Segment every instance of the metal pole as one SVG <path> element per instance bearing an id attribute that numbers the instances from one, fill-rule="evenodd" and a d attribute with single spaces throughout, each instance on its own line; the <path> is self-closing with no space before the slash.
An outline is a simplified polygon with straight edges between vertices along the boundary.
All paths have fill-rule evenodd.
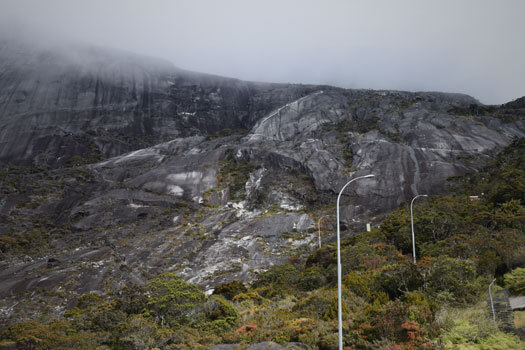
<path id="1" fill-rule="evenodd" d="M 495 277 L 489 285 L 489 295 L 491 306 L 491 310 L 492 312 L 494 325 L 496 326 L 496 320 L 494 306 L 493 302 L 492 291 L 491 290 L 492 286 L 496 280 Z"/>
<path id="2" fill-rule="evenodd" d="M 421 197 L 429 197 L 426 195 L 416 195 L 412 200 L 410 206 L 411 223 L 412 239 L 413 260 L 413 263 L 416 264 L 416 259 L 415 240 L 414 228 L 413 219 L 413 203 L 416 198 Z"/>
<path id="3" fill-rule="evenodd" d="M 330 215 L 325 215 L 320 218 L 319 218 L 318 222 L 318 226 L 319 248 L 321 248 L 321 235 L 320 224 L 322 219 L 327 217 Z"/>
<path id="4" fill-rule="evenodd" d="M 374 177 L 375 175 L 369 174 L 371 175 L 361 176 L 353 179 L 346 183 L 343 187 L 339 193 L 337 200 L 336 212 L 337 216 L 337 262 L 338 284 L 338 320 L 339 350 L 343 350 L 342 325 L 342 291 L 341 287 L 342 283 L 342 274 L 340 246 L 340 215 L 339 206 L 340 198 L 344 190 L 349 184 L 358 179 Z"/>

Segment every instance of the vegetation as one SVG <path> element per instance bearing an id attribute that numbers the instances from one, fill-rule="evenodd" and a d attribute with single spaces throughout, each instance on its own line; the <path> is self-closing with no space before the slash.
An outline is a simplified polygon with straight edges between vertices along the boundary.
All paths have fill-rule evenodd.
<path id="1" fill-rule="evenodd" d="M 525 294 L 524 172 L 525 141 L 519 140 L 510 145 L 486 170 L 478 174 L 452 180 L 450 187 L 453 194 L 432 197 L 417 204 L 414 209 L 417 234 L 418 263 L 412 264 L 409 213 L 405 206 L 389 214 L 379 228 L 358 235 L 342 243 L 344 344 L 350 349 L 523 349 L 523 344 L 516 336 L 502 332 L 493 324 L 486 301 L 488 285 L 495 275 L 499 284 L 518 294 Z M 213 296 L 206 296 L 199 288 L 184 281 L 172 273 L 161 274 L 142 287 L 128 286 L 108 295 L 87 294 L 79 298 L 75 307 L 67 311 L 63 317 L 46 323 L 23 322 L 5 327 L 0 331 L 0 343 L 35 349 L 100 348 L 104 346 L 115 349 L 203 349 L 215 343 L 236 343 L 245 344 L 271 340 L 279 343 L 303 342 L 317 349 L 334 349 L 337 343 L 336 246 L 327 244 L 304 259 L 290 259 L 290 263 L 274 266 L 258 275 L 249 287 L 236 280 L 217 287 Z M 230 157 L 224 162 L 222 177 L 233 187 L 242 173 L 234 175 L 228 164 L 236 161 Z M 246 162 L 243 169 L 250 168 Z"/>
<path id="2" fill-rule="evenodd" d="M 221 284 L 215 287 L 213 294 L 223 295 L 226 299 L 231 300 L 236 296 L 241 293 L 243 293 L 247 292 L 247 289 L 241 281 L 237 280 L 234 280 L 228 283 Z"/>
<path id="3" fill-rule="evenodd" d="M 245 157 L 238 159 L 235 157 L 232 150 L 228 150 L 226 153 L 225 158 L 220 162 L 219 167 L 218 181 L 219 185 L 225 185 L 229 188 L 230 194 L 230 198 L 233 200 L 242 200 L 245 196 L 245 191 L 244 187 L 249 178 L 250 173 L 255 169 L 255 164 L 251 162 Z"/>
<path id="4" fill-rule="evenodd" d="M 519 295 L 525 295 L 525 268 L 516 268 L 510 273 L 504 275 L 505 286 L 511 293 Z"/>
<path id="5" fill-rule="evenodd" d="M 88 187 L 93 180 L 93 172 L 83 168 L 67 168 L 56 171 L 50 171 L 45 169 L 16 166 L 0 166 L 0 199 L 15 198 L 16 202 L 2 223 L 4 229 L 0 231 L 0 261 L 10 255 L 37 255 L 45 253 L 49 248 L 49 243 L 53 240 L 69 235 L 71 231 L 70 222 L 66 220 L 55 221 L 51 215 L 45 215 L 38 209 L 52 202 L 56 203 L 64 200 L 68 191 L 73 188 Z"/>
<path id="6" fill-rule="evenodd" d="M 246 136 L 248 134 L 249 130 L 243 129 L 233 129 L 225 128 L 220 130 L 214 134 L 211 134 L 207 136 L 207 140 L 211 140 L 221 138 L 233 136 L 237 136 L 239 138 Z"/>
<path id="7" fill-rule="evenodd" d="M 448 112 L 464 117 L 471 119 L 482 116 L 489 116 L 500 119 L 504 123 L 511 123 L 516 121 L 523 117 L 524 113 L 523 108 L 518 101 L 514 101 L 502 106 L 487 106 L 483 105 L 471 104 L 468 106 L 456 106 Z"/>
<path id="8" fill-rule="evenodd" d="M 74 136 L 74 143 L 78 145 L 81 149 L 81 155 L 78 154 L 71 157 L 64 164 L 71 167 L 89 164 L 98 162 L 104 160 L 106 157 L 102 154 L 91 135 L 83 135 L 81 136 Z"/>

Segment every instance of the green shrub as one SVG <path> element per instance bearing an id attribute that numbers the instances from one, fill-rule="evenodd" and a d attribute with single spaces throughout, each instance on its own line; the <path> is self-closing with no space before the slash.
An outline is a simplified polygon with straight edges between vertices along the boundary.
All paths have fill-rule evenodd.
<path id="1" fill-rule="evenodd" d="M 379 228 L 375 228 L 368 232 L 363 233 L 356 235 L 353 239 L 355 243 L 355 244 L 360 243 L 370 244 L 383 243 L 387 242 L 386 236 L 383 231 Z"/>
<path id="2" fill-rule="evenodd" d="M 336 296 L 331 299 L 329 306 L 327 310 L 324 314 L 323 319 L 326 321 L 334 320 L 338 318 L 339 308 L 338 302 L 339 300 L 337 296 Z M 341 303 L 341 311 L 343 318 L 345 318 L 344 316 L 349 313 L 349 309 L 344 300 L 344 298 L 342 298 Z"/>
<path id="3" fill-rule="evenodd" d="M 311 267 L 303 271 L 299 277 L 298 286 L 301 290 L 306 291 L 310 291 L 321 287 L 326 285 L 327 280 L 324 269 L 317 267 Z"/>
<path id="4" fill-rule="evenodd" d="M 235 307 L 220 296 L 213 296 L 202 306 L 202 310 L 204 318 L 196 327 L 207 334 L 209 333 L 219 335 L 224 333 L 236 325 L 239 316 Z"/>
<path id="5" fill-rule="evenodd" d="M 371 271 L 353 271 L 344 276 L 343 283 L 346 288 L 354 293 L 359 296 L 369 301 L 373 300 L 373 297 L 377 290 L 377 287 L 375 281 L 375 272 Z"/>
<path id="6" fill-rule="evenodd" d="M 451 258 L 447 256 L 441 256 L 433 260 L 432 265 L 429 271 L 427 286 L 428 291 L 432 294 L 436 295 L 442 292 L 449 293 L 453 298 L 452 302 L 463 303 L 472 301 L 478 292 L 474 284 L 476 273 L 473 263 L 468 260 L 463 260 Z"/>
<path id="7" fill-rule="evenodd" d="M 445 349 L 466 349 L 481 350 L 496 349 L 500 350 L 507 349 L 523 349 L 523 344 L 516 336 L 499 331 L 494 324 L 490 315 L 487 311 L 487 306 L 484 302 L 472 307 L 457 309 L 444 309 L 441 313 L 440 318 L 442 318 L 441 324 L 442 330 L 439 339 Z"/>
<path id="8" fill-rule="evenodd" d="M 518 295 L 525 295 L 525 268 L 516 268 L 510 273 L 504 274 L 504 279 L 506 288 L 513 294 Z"/>
<path id="9" fill-rule="evenodd" d="M 388 265 L 381 269 L 376 278 L 377 283 L 381 288 L 384 291 L 388 294 L 391 299 L 394 299 L 404 294 L 418 289 L 422 287 L 424 283 L 424 279 L 422 274 L 419 270 L 418 267 L 408 260 L 405 260 L 399 263 Z"/>
<path id="10" fill-rule="evenodd" d="M 274 284 L 281 286 L 295 284 L 298 280 L 299 273 L 295 267 L 296 266 L 284 264 L 282 265 L 275 265 L 271 267 L 266 271 L 259 273 L 256 278 L 252 285 L 252 287 L 256 288 L 260 287 L 267 286 Z"/>
<path id="11" fill-rule="evenodd" d="M 353 270 L 366 270 L 365 260 L 372 260 L 374 256 L 376 256 L 374 249 L 372 245 L 364 244 L 358 244 L 346 247 L 341 250 L 341 261 L 342 269 L 343 273 L 347 273 Z"/>
<path id="12" fill-rule="evenodd" d="M 478 256 L 477 263 L 477 271 L 479 275 L 493 276 L 495 273 L 497 267 L 503 262 L 500 256 L 493 250 L 486 250 Z"/>
<path id="13" fill-rule="evenodd" d="M 113 296 L 116 302 L 116 307 L 127 314 L 139 314 L 143 311 L 147 304 L 148 300 L 146 293 L 146 289 L 143 287 L 138 285 L 132 284 L 123 287 Z"/>
<path id="14" fill-rule="evenodd" d="M 90 293 L 82 296 L 79 299 L 76 307 L 65 312 L 64 316 L 70 319 L 72 324 L 77 329 L 88 331 L 103 332 L 112 332 L 119 328 L 121 323 L 125 323 L 127 315 L 116 307 L 116 303 L 114 300 L 108 301 L 103 301 L 101 297 L 94 293 Z"/>
<path id="15" fill-rule="evenodd" d="M 256 290 L 251 290 L 251 289 L 244 293 L 240 293 L 235 296 L 232 300 L 234 302 L 241 302 L 250 301 L 254 303 L 255 304 L 260 304 L 266 301 L 268 301 L 260 295 Z"/>
<path id="16" fill-rule="evenodd" d="M 404 253 L 409 253 L 412 247 L 411 243 L 410 218 L 408 211 L 404 208 L 393 212 L 388 215 L 383 222 L 380 229 L 384 235 L 388 243 L 392 244 Z"/>
<path id="17" fill-rule="evenodd" d="M 153 322 L 153 320 L 146 318 L 141 315 L 132 315 L 126 325 L 121 331 L 118 338 L 113 340 L 112 348 L 119 349 L 152 349 L 164 347 L 171 339 L 171 332 L 167 332 L 160 327 L 157 323 Z"/>
<path id="18" fill-rule="evenodd" d="M 197 306 L 206 301 L 206 296 L 195 286 L 184 281 L 174 273 L 165 273 L 149 282 L 147 286 L 150 296 L 147 304 L 147 308 L 156 318 L 160 319 L 161 323 L 173 327 L 191 324 L 195 321 Z"/>
<path id="19" fill-rule="evenodd" d="M 233 281 L 226 283 L 220 284 L 216 286 L 212 294 L 216 294 L 224 296 L 227 299 L 232 300 L 237 294 L 242 293 L 246 293 L 247 289 L 241 281 L 237 280 L 233 280 Z"/>
<path id="20" fill-rule="evenodd" d="M 437 312 L 439 308 L 438 305 L 434 299 L 420 291 L 416 291 L 406 294 L 406 303 L 409 307 L 408 319 L 417 322 L 421 324 L 428 324 L 434 321 Z M 435 333 L 438 330 L 434 330 Z"/>
<path id="21" fill-rule="evenodd" d="M 4 327 L 0 329 L 0 345 L 16 343 L 16 349 L 36 349 L 40 350 L 63 349 L 81 349 L 92 350 L 99 349 L 104 339 L 103 335 L 75 330 L 69 322 L 59 321 L 55 321 L 45 325 L 35 321 L 27 321 Z"/>
<path id="22" fill-rule="evenodd" d="M 293 307 L 292 311 L 298 312 L 300 316 L 305 317 L 323 318 L 328 311 L 331 305 L 334 298 L 337 298 L 337 289 L 318 289 L 305 298 L 300 299 Z"/>
<path id="23" fill-rule="evenodd" d="M 381 304 L 376 302 L 367 305 L 366 310 L 365 317 L 355 321 L 354 328 L 360 336 L 368 341 L 377 341 L 381 339 L 387 339 L 395 342 L 399 344 L 401 349 L 415 349 L 424 348 L 428 345 L 430 340 L 436 333 L 435 329 L 431 326 L 435 315 L 435 309 L 430 307 L 430 302 L 425 300 L 421 295 L 409 296 L 411 303 L 401 301 L 400 299 Z"/>
<path id="24" fill-rule="evenodd" d="M 326 268 L 336 263 L 336 252 L 334 244 L 323 245 L 322 248 L 317 249 L 307 258 L 305 266 L 308 268 L 314 266 L 323 267 L 321 268 Z"/>
<path id="25" fill-rule="evenodd" d="M 119 327 L 121 323 L 126 322 L 126 314 L 119 310 L 115 308 L 115 302 L 110 302 L 108 303 L 104 303 L 98 306 L 94 313 L 90 314 L 91 322 L 91 330 L 98 331 L 113 331 Z"/>

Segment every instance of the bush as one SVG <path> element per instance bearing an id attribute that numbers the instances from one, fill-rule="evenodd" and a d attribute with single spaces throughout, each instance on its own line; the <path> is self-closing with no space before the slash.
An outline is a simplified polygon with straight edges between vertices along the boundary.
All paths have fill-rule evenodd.
<path id="1" fill-rule="evenodd" d="M 163 332 L 157 324 L 151 320 L 143 317 L 142 315 L 133 315 L 127 323 L 125 329 L 122 330 L 119 339 L 115 340 L 112 348 L 121 349 L 152 349 L 164 347 L 169 340 L 169 332 Z"/>
<path id="2" fill-rule="evenodd" d="M 109 331 L 111 332 L 117 329 L 120 325 L 122 323 L 126 321 L 126 314 L 119 310 L 115 308 L 115 301 L 105 302 L 97 306 L 96 309 L 85 314 L 88 318 L 90 322 L 90 330 L 97 331 Z"/>
<path id="3" fill-rule="evenodd" d="M 477 271 L 479 275 L 494 276 L 497 267 L 502 264 L 502 259 L 498 256 L 496 252 L 492 250 L 487 250 L 480 254 L 477 260 Z"/>
<path id="4" fill-rule="evenodd" d="M 296 268 L 292 265 L 282 264 L 284 265 L 275 265 L 271 267 L 266 271 L 259 273 L 256 278 L 252 285 L 253 288 L 256 288 L 264 286 L 269 286 L 270 284 L 285 285 L 295 284 L 297 282 L 299 273 Z"/>
<path id="5" fill-rule="evenodd" d="M 305 267 L 309 267 L 316 266 L 326 268 L 336 263 L 336 252 L 334 244 L 328 244 L 320 248 L 315 250 L 307 259 Z"/>
<path id="6" fill-rule="evenodd" d="M 246 293 L 247 289 L 241 281 L 237 280 L 233 280 L 233 281 L 226 283 L 217 285 L 214 290 L 213 293 L 214 295 L 218 294 L 223 296 L 227 299 L 232 300 L 237 294 L 242 293 Z"/>
<path id="7" fill-rule="evenodd" d="M 310 291 L 319 288 L 327 284 L 327 279 L 324 274 L 325 272 L 323 268 L 317 267 L 311 267 L 302 272 L 299 278 L 298 286 L 301 290 L 306 291 Z"/>
<path id="8" fill-rule="evenodd" d="M 174 273 L 164 273 L 147 284 L 147 288 L 150 294 L 147 305 L 148 310 L 157 318 L 161 320 L 161 323 L 173 327 L 192 324 L 194 322 L 198 305 L 206 301 L 206 296 L 195 286 L 184 281 Z"/>
<path id="9" fill-rule="evenodd" d="M 235 307 L 221 297 L 217 296 L 212 296 L 203 306 L 203 315 L 205 318 L 197 327 L 206 334 L 214 334 L 219 335 L 233 328 L 237 323 L 239 315 Z"/>
<path id="10" fill-rule="evenodd" d="M 368 301 L 372 301 L 376 291 L 377 291 L 377 287 L 375 281 L 375 273 L 372 271 L 367 271 L 363 272 L 357 271 L 352 271 L 344 277 L 343 281 L 343 285 L 349 290 Z"/>
<path id="11" fill-rule="evenodd" d="M 356 321 L 354 325 L 354 329 L 360 336 L 368 341 L 377 341 L 381 339 L 386 339 L 398 343 L 400 347 L 393 347 L 396 349 L 416 349 L 423 348 L 431 343 L 429 341 L 436 333 L 432 325 L 434 318 L 436 308 L 431 307 L 431 302 L 420 293 L 412 295 L 410 293 L 407 299 L 411 302 L 404 302 L 399 299 L 382 304 L 376 303 L 367 305 L 366 309 L 365 318 Z"/>
<path id="12" fill-rule="evenodd" d="M 406 295 L 406 303 L 409 307 L 409 319 L 417 322 L 421 324 L 428 324 L 435 320 L 435 316 L 438 309 L 438 304 L 431 298 L 427 295 L 419 291 L 415 291 L 410 293 Z"/>
<path id="13" fill-rule="evenodd" d="M 449 293 L 453 298 L 452 302 L 463 303 L 468 302 L 473 300 L 477 293 L 474 283 L 476 272 L 473 263 L 468 260 L 463 260 L 451 258 L 447 256 L 440 256 L 433 261 L 429 272 L 427 286 L 429 292 L 436 295 L 442 292 Z"/>
<path id="14" fill-rule="evenodd" d="M 338 310 L 337 305 L 337 288 L 329 289 L 321 288 L 312 292 L 306 297 L 301 299 L 293 306 L 292 310 L 302 317 L 311 317 L 317 319 L 325 319 L 330 320 L 334 318 L 337 319 Z M 343 317 L 346 319 L 351 319 L 350 314 L 351 311 L 357 309 L 362 303 L 362 299 L 356 297 L 353 293 L 343 286 L 342 292 L 343 302 Z"/>
<path id="15" fill-rule="evenodd" d="M 254 290 L 250 290 L 245 293 L 240 293 L 235 296 L 232 300 L 234 302 L 240 302 L 238 303 L 247 302 L 251 302 L 254 304 L 261 304 L 268 300 L 264 298 L 256 291 Z"/>
<path id="16" fill-rule="evenodd" d="M 148 299 L 145 288 L 141 286 L 137 285 L 128 285 L 130 286 L 125 286 L 118 291 L 114 296 L 116 303 L 116 307 L 127 314 L 139 314 L 143 311 L 146 306 Z"/>
<path id="17" fill-rule="evenodd" d="M 98 294 L 94 293 L 87 293 L 89 294 L 85 294 L 78 298 L 77 304 L 76 307 L 80 309 L 86 309 L 90 307 L 95 306 L 101 303 L 102 299 Z"/>
<path id="18" fill-rule="evenodd" d="M 523 344 L 516 336 L 499 331 L 494 324 L 490 315 L 487 311 L 487 307 L 484 302 L 472 307 L 459 309 L 444 309 L 441 313 L 440 318 L 442 318 L 442 333 L 439 337 L 440 341 L 445 349 L 471 349 L 475 350 L 494 349 L 523 349 Z"/>
<path id="19" fill-rule="evenodd" d="M 394 299 L 404 294 L 418 289 L 422 287 L 424 283 L 423 275 L 422 275 L 417 266 L 408 260 L 405 260 L 399 263 L 385 266 L 378 274 L 376 280 L 378 285 L 388 294 L 391 299 Z"/>
<path id="20" fill-rule="evenodd" d="M 411 242 L 410 225 L 410 219 L 409 212 L 405 209 L 400 209 L 396 211 L 389 214 L 385 219 L 380 228 L 384 235 L 387 241 L 395 246 L 399 249 L 404 253 L 409 253 L 412 248 Z"/>
<path id="21" fill-rule="evenodd" d="M 337 297 L 337 292 L 333 290 L 326 290 L 322 289 L 314 292 L 307 297 L 298 301 L 293 307 L 292 311 L 298 312 L 300 316 L 305 317 L 309 317 L 322 318 L 326 313 L 331 305 L 332 299 Z"/>
<path id="22" fill-rule="evenodd" d="M 33 321 L 25 321 L 0 329 L 0 345 L 11 344 L 16 344 L 16 349 L 43 349 L 47 350 L 56 349 L 80 349 L 93 350 L 98 349 L 103 340 L 101 335 L 94 333 L 90 333 L 74 330 L 69 322 L 59 321 L 55 321 L 48 324 L 43 324 Z"/>
<path id="23" fill-rule="evenodd" d="M 366 270 L 365 260 L 371 260 L 376 255 L 373 246 L 366 244 L 361 243 L 346 247 L 341 250 L 341 261 L 342 269 L 343 273 L 347 273 L 353 270 Z M 383 260 L 383 257 L 378 257 L 382 260 Z"/>
<path id="24" fill-rule="evenodd" d="M 516 268 L 510 273 L 504 274 L 504 279 L 506 288 L 513 294 L 518 295 L 525 295 L 525 268 Z"/>

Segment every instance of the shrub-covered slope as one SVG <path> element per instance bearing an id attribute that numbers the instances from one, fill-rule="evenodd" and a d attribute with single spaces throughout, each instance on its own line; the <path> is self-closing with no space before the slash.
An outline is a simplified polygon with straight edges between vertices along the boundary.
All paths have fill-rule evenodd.
<path id="1" fill-rule="evenodd" d="M 409 211 L 405 205 L 387 215 L 379 227 L 346 240 L 342 244 L 344 341 L 349 348 L 364 349 L 466 348 L 479 349 L 523 349 L 523 344 L 515 336 L 498 330 L 492 323 L 486 301 L 488 284 L 495 275 L 500 285 L 521 291 L 520 273 L 503 279 L 504 273 L 525 265 L 525 216 L 523 176 L 525 172 L 525 139 L 516 140 L 479 173 L 451 180 L 449 193 L 422 200 L 414 206 L 418 261 L 413 265 L 411 256 Z M 191 349 L 206 348 L 218 343 L 253 343 L 271 340 L 279 343 L 300 342 L 317 349 L 333 349 L 337 341 L 337 321 L 335 247 L 330 243 L 305 258 L 291 256 L 286 264 L 277 265 L 259 274 L 249 287 L 238 281 L 218 285 L 211 297 L 172 273 L 161 274 L 143 286 L 131 284 L 105 295 L 84 294 L 59 318 L 42 316 L 39 320 L 17 323 L 1 328 L 2 345 L 15 344 L 38 349 L 75 348 L 94 349 L 101 346 L 118 349 Z"/>

